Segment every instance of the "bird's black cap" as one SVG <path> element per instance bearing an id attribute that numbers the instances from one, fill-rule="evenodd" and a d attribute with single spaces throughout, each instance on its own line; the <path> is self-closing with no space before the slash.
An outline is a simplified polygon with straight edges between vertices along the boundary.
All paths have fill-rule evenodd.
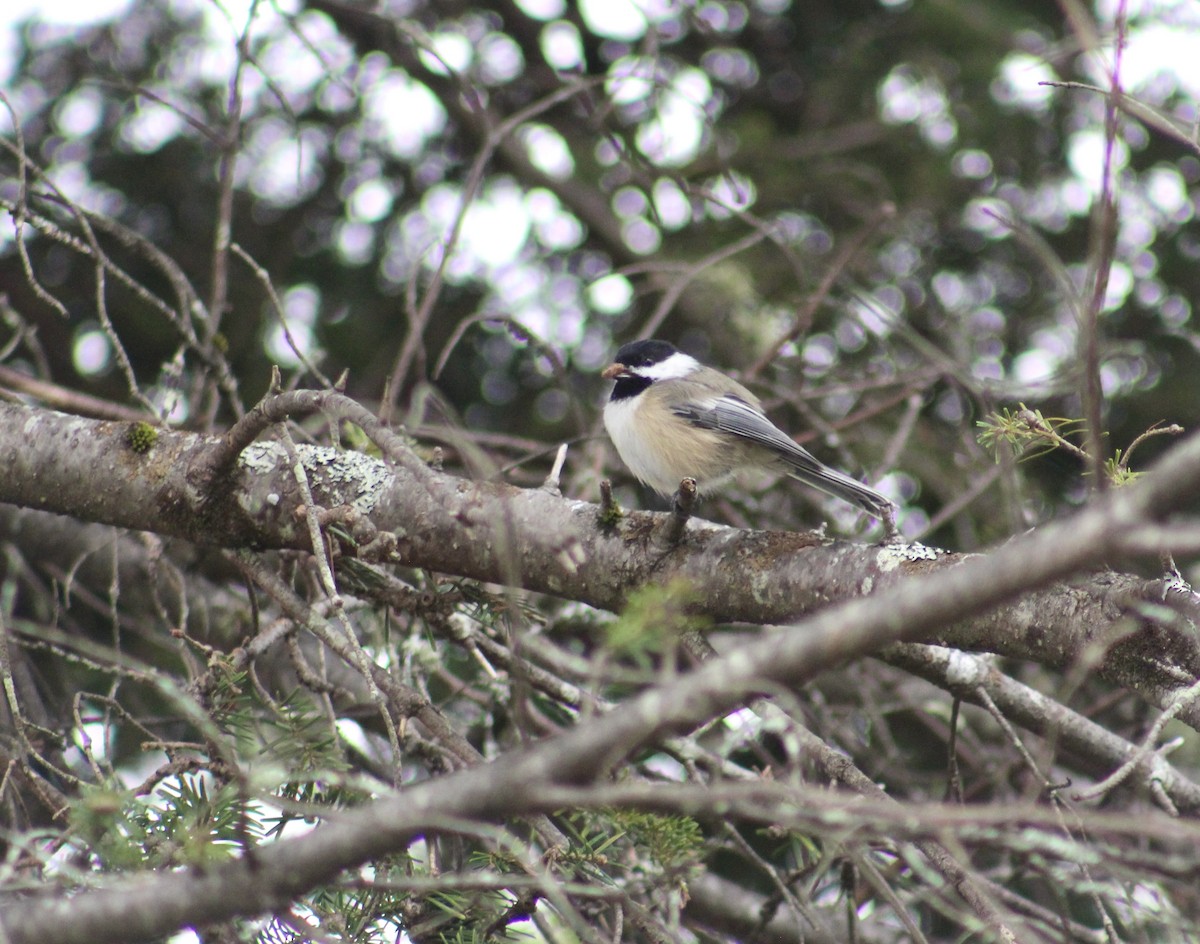
<path id="1" fill-rule="evenodd" d="M 617 351 L 614 362 L 630 367 L 646 367 L 663 362 L 678 352 L 677 348 L 668 342 L 655 339 L 649 339 L 632 342 L 624 345 Z"/>

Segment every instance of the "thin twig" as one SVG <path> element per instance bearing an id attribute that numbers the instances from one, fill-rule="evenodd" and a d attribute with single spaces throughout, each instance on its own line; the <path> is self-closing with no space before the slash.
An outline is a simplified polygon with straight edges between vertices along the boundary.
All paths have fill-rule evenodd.
<path id="1" fill-rule="evenodd" d="M 1126 0 L 1120 0 L 1116 16 L 1115 52 L 1110 91 L 1105 107 L 1105 142 L 1101 188 L 1096 208 L 1093 235 L 1093 265 L 1089 274 L 1091 295 L 1079 327 L 1079 351 L 1083 369 L 1081 399 L 1084 414 L 1087 460 L 1092 489 L 1099 492 L 1106 490 L 1103 418 L 1104 394 L 1100 375 L 1099 320 L 1105 305 L 1112 264 L 1116 249 L 1116 215 L 1113 160 L 1118 132 L 1116 99 L 1120 96 L 1120 73 L 1126 37 Z"/>
<path id="2" fill-rule="evenodd" d="M 682 480 L 672 502 L 672 507 L 665 534 L 665 540 L 667 544 L 672 545 L 679 543 L 685 531 L 697 498 L 697 483 L 694 478 L 688 477 Z"/>

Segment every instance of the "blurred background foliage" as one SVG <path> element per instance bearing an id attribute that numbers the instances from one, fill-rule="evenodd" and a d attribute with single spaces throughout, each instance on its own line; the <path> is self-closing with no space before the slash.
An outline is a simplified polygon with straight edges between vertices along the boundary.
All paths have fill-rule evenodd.
<path id="1" fill-rule="evenodd" d="M 567 470 L 589 498 L 602 461 L 595 445 L 600 369 L 617 343 L 651 330 L 728 369 L 747 371 L 784 427 L 817 435 L 811 447 L 857 474 L 867 472 L 904 504 L 904 531 L 966 549 L 1048 516 L 1085 495 L 1080 463 L 1057 453 L 996 477 L 992 453 L 975 443 L 975 423 L 999 407 L 1026 401 L 1052 416 L 1081 417 L 1078 318 L 1101 247 L 1092 211 L 1105 163 L 1105 96 L 1045 82 L 1110 84 L 1112 3 L 832 2 L 565 3 L 559 0 L 490 3 L 262 3 L 246 8 L 136 0 L 115 20 L 82 29 L 27 23 L 6 97 L 30 157 L 54 184 L 31 174 L 30 202 L 71 229 L 58 198 L 118 221 L 175 262 L 197 292 L 198 343 L 111 276 L 105 290 L 113 331 L 101 333 L 91 261 L 60 241 L 25 234 L 31 268 L 59 311 L 27 279 L 10 227 L 0 238 L 0 287 L 7 299 L 8 332 L 35 327 L 37 345 L 14 344 L 7 362 L 101 397 L 128 400 L 128 383 L 113 354 L 120 343 L 139 385 L 156 404 L 224 351 L 245 403 L 264 392 L 272 362 L 313 384 L 286 343 L 262 274 L 269 276 L 298 349 L 329 376 L 349 370 L 349 393 L 369 403 L 397 402 L 411 427 L 458 422 L 516 482 L 539 480 L 548 461 L 539 444 L 579 442 Z M 1112 270 L 1099 327 L 1107 446 L 1123 447 L 1156 420 L 1190 425 L 1197 406 L 1182 378 L 1197 368 L 1197 336 L 1190 319 L 1200 246 L 1191 223 L 1200 162 L 1189 135 L 1200 81 L 1185 49 L 1198 30 L 1194 6 L 1161 2 L 1131 8 L 1121 83 L 1143 111 L 1119 114 L 1111 159 L 1119 214 Z M 173 289 L 147 252 L 102 231 L 96 238 L 133 279 L 169 301 Z M 713 514 L 766 525 L 818 520 L 808 497 L 770 495 L 746 518 L 730 507 Z M 213 253 L 223 196 L 234 241 L 254 263 Z M 174 419 L 203 425 L 232 418 L 180 397 Z M 17 200 L 13 150 L 4 157 L 5 198 Z M 425 320 L 402 356 L 416 314 Z"/>
<path id="2" fill-rule="evenodd" d="M 1200 359 L 1190 300 L 1196 295 L 1200 7 L 1190 0 L 1129 3 L 1120 58 L 1121 108 L 1106 118 L 1117 34 L 1115 0 L 718 0 L 425 2 L 131 0 L 114 18 L 83 27 L 32 19 L 21 27 L 10 77 L 0 77 L 8 119 L 0 151 L 0 387 L 25 397 L 20 375 L 58 384 L 63 408 L 84 410 L 85 393 L 196 429 L 222 429 L 265 392 L 275 363 L 289 385 L 315 386 L 348 371 L 347 392 L 446 452 L 447 466 L 467 474 L 540 484 L 559 442 L 570 442 L 563 492 L 594 501 L 601 476 L 612 476 L 625 503 L 647 503 L 610 452 L 597 421 L 606 390 L 598 375 L 620 342 L 652 333 L 738 375 L 762 395 L 774 418 L 830 463 L 868 478 L 898 501 L 906 535 L 968 551 L 1058 515 L 1087 497 L 1086 463 L 1023 417 L 1084 447 L 1081 346 L 1095 274 L 1112 254 L 1096 324 L 1106 457 L 1161 422 L 1193 427 L 1200 409 L 1190 383 Z M 397 761 L 355 667 L 329 659 L 337 690 L 358 692 L 356 712 L 296 674 L 248 676 L 223 653 L 258 628 L 230 567 L 173 546 L 183 617 L 154 597 L 144 561 L 123 546 L 119 581 L 99 556 L 47 564 L 73 537 L 9 547 L 3 603 L 33 654 L 25 653 L 58 763 L 89 785 L 58 781 L 71 805 L 79 872 L 217 861 L 317 806 L 356 802 L 388 786 Z M 486 589 L 416 571 L 386 576 L 344 565 L 354 627 L 371 656 L 428 697 L 485 756 L 578 719 L 593 693 L 615 700 L 674 671 L 672 593 L 650 594 L 604 639 L 601 615 L 560 601 L 496 599 Z M 806 723 L 904 801 L 943 796 L 950 697 L 879 663 L 859 663 L 795 693 Z M 763 901 L 796 875 L 811 883 L 811 901 L 837 911 L 842 863 L 802 836 L 709 831 L 702 851 L 691 820 L 574 822 L 572 852 L 598 871 L 628 855 L 669 885 L 694 854 L 746 885 L 692 898 L 698 908 Z M 754 527 L 865 526 L 854 512 L 804 490 L 751 480 L 702 506 L 701 514 Z M 958 725 L 967 795 L 979 802 L 1029 797 L 1022 760 L 990 717 L 964 709 Z M 305 912 L 386 938 L 454 910 L 445 902 L 383 891 L 378 902 L 341 887 L 308 897 Z M 1118 873 L 1101 893 L 1127 927 L 1185 920 L 1187 889 L 1167 893 Z M 1146 708 L 1092 677 L 1071 680 L 1064 698 L 1133 742 L 1145 731 Z M 710 748 L 746 774 L 809 764 L 783 737 L 762 744 L 714 724 Z M 1094 929 L 1094 900 L 1069 896 L 1074 871 L 1034 864 L 1029 898 Z M 914 879 L 910 903 L 931 940 L 961 940 L 973 920 L 919 902 L 925 888 Z M 521 657 L 562 683 L 516 692 L 484 663 Z M 408 773 L 439 774 L 439 747 L 406 732 Z M 1117 214 L 1108 228 L 1095 210 L 1108 162 Z M 1006 852 L 983 864 L 1001 885 L 1025 866 Z M 658 754 L 635 766 L 646 777 L 676 776 L 679 764 Z M 321 596 L 303 561 L 284 561 L 290 584 Z M 421 851 L 377 870 L 411 879 Z M 1135 471 L 1169 441 L 1158 436 L 1137 447 Z M 202 639 L 172 635 L 219 611 Z M 1039 666 L 1010 671 L 1058 694 Z M 504 926 L 504 900 L 472 926 Z M 179 683 L 153 687 L 137 658 Z M 257 800 L 229 791 L 232 763 Z M 6 825 L 47 821 L 5 808 Z M 295 939 L 276 922 L 261 939 Z M 893 922 L 876 940 L 908 940 Z M 710 629 L 728 645 L 740 630 Z"/>

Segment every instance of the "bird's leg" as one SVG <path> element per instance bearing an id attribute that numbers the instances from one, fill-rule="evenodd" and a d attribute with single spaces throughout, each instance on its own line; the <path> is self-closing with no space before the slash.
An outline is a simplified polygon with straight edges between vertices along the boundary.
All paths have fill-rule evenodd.
<path id="1" fill-rule="evenodd" d="M 903 544 L 903 539 L 898 530 L 895 518 L 896 516 L 896 509 L 894 505 L 889 505 L 885 510 L 881 519 L 885 530 L 884 538 L 882 543 L 886 545 Z"/>
<path id="2" fill-rule="evenodd" d="M 666 534 L 666 539 L 669 544 L 676 544 L 681 540 L 696 500 L 698 491 L 696 480 L 690 476 L 681 480 L 679 488 L 673 496 L 671 513 Z"/>

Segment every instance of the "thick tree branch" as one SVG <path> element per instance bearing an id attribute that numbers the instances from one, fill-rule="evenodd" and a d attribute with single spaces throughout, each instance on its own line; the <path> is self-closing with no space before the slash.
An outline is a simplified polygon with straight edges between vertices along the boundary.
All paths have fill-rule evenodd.
<path id="1" fill-rule="evenodd" d="M 958 569 L 970 560 L 950 553 L 907 556 L 903 549 L 847 544 L 809 532 L 748 532 L 692 520 L 678 544 L 664 544 L 665 515 L 635 512 L 608 526 L 596 505 L 493 482 L 472 482 L 409 463 L 397 469 L 362 454 L 319 447 L 299 447 L 314 496 L 324 509 L 342 509 L 369 522 L 372 531 L 390 536 L 378 553 L 386 561 L 552 594 L 618 612 L 632 589 L 650 582 L 686 581 L 697 589 L 695 607 L 716 621 L 785 622 L 819 610 L 832 602 L 888 589 L 905 577 Z M 216 546 L 311 549 L 298 490 L 281 445 L 259 441 L 240 453 L 229 475 L 210 479 L 215 455 L 223 466 L 229 449 L 223 439 L 161 429 L 151 449 L 139 453 L 130 445 L 131 424 L 98 421 L 0 403 L 0 459 L 8 472 L 0 480 L 0 501 Z M 1168 583 L 1105 571 L 1064 586 L 1036 576 L 1043 561 L 1015 562 L 1012 584 L 1025 592 L 1012 606 L 964 610 L 952 625 L 928 618 L 923 640 L 1066 667 L 1086 652 L 1104 674 L 1162 706 L 1185 678 L 1200 672 L 1192 636 L 1178 630 L 1194 622 L 1195 595 L 1168 591 Z M 1200 460 L 1200 438 L 1177 445 L 1148 484 L 1122 491 L 1111 507 L 1078 515 L 1043 552 L 1060 562 L 1053 575 L 1079 574 L 1120 553 L 1122 536 L 1178 507 L 1193 493 Z M 1000 577 L 984 567 L 978 579 L 995 584 Z M 1200 721 L 1200 709 L 1182 716 L 1194 726 Z M 321 408 L 316 393 L 305 408 Z"/>

